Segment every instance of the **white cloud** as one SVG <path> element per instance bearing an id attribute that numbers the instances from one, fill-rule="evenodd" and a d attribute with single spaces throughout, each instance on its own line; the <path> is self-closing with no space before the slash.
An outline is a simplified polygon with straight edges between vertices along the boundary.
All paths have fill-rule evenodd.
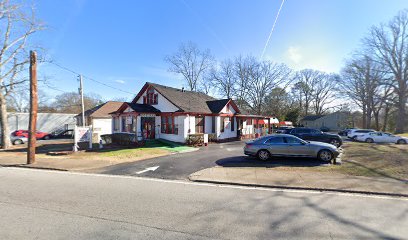
<path id="1" fill-rule="evenodd" d="M 287 57 L 288 59 L 296 64 L 300 63 L 303 57 L 301 53 L 299 47 L 290 46 L 286 52 Z"/>
<path id="2" fill-rule="evenodd" d="M 125 81 L 123 80 L 115 80 L 116 83 L 125 84 Z"/>

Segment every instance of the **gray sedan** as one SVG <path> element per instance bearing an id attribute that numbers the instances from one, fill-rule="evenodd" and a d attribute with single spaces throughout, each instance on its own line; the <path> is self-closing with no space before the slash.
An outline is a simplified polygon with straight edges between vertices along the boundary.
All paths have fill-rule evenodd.
<path id="1" fill-rule="evenodd" d="M 279 134 L 275 135 L 273 134 L 255 140 L 250 142 L 247 142 L 244 148 L 244 152 L 246 155 L 258 157 L 260 160 L 265 161 L 274 156 L 297 157 L 304 157 L 317 158 L 323 161 L 330 161 L 336 158 L 340 154 L 336 147 L 332 145 L 327 143 L 317 142 L 311 142 L 305 141 L 299 138 L 292 135 L 284 134 Z"/>

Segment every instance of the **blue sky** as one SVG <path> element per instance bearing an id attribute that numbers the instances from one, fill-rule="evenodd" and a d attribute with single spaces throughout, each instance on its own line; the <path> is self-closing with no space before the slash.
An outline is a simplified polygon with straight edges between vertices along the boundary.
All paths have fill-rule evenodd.
<path id="1" fill-rule="evenodd" d="M 48 29 L 35 37 L 35 41 L 46 49 L 46 55 L 57 63 L 104 83 L 135 94 L 147 80 L 180 88 L 183 84 L 182 78 L 167 71 L 168 66 L 163 60 L 166 55 L 175 52 L 180 43 L 190 41 L 194 42 L 201 48 L 208 48 L 218 60 L 248 54 L 260 57 L 282 0 L 151 0 L 121 0 L 111 1 L 89 0 L 36 0 L 35 2 L 38 17 L 48 25 Z M 286 0 L 265 54 L 265 59 L 285 63 L 294 69 L 313 68 L 329 72 L 339 72 L 344 62 L 351 52 L 360 46 L 360 40 L 368 31 L 369 27 L 390 20 L 398 11 L 408 7 L 407 0 Z M 43 64 L 40 68 L 40 74 L 48 76 L 49 85 L 63 91 L 77 91 L 78 83 L 75 75 L 50 64 Z M 115 90 L 85 79 L 84 88 L 87 93 L 97 93 L 107 100 L 120 97 L 131 99 L 133 95 Z M 43 86 L 51 96 L 61 92 Z"/>

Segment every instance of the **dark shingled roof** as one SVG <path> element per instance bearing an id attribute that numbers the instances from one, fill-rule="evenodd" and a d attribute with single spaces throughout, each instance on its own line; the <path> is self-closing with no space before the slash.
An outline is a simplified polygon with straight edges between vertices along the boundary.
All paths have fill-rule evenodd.
<path id="1" fill-rule="evenodd" d="M 308 115 L 301 119 L 301 121 L 314 121 L 325 116 L 326 115 Z"/>
<path id="2" fill-rule="evenodd" d="M 151 113 L 157 113 L 161 111 L 152 106 L 147 104 L 128 103 L 127 103 L 130 108 L 132 108 L 135 112 L 144 113 L 142 112 Z"/>
<path id="3" fill-rule="evenodd" d="M 212 109 L 216 104 L 218 108 L 219 103 L 211 104 L 212 108 L 206 103 L 209 102 L 226 101 L 225 104 L 229 99 L 223 100 L 218 100 L 212 97 L 200 92 L 188 91 L 166 86 L 161 85 L 153 83 L 147 83 L 152 86 L 161 94 L 180 109 L 178 111 L 187 112 L 210 113 L 214 113 Z"/>
<path id="4" fill-rule="evenodd" d="M 118 110 L 123 103 L 124 102 L 111 101 L 109 101 L 94 107 L 85 111 L 85 116 L 100 118 L 111 118 L 110 113 Z M 76 116 L 81 116 L 82 113 L 81 113 Z"/>
<path id="5" fill-rule="evenodd" d="M 231 99 L 223 99 L 219 100 L 207 101 L 207 104 L 212 113 L 217 113 L 221 112 L 221 111 L 226 105 L 229 101 Z"/>

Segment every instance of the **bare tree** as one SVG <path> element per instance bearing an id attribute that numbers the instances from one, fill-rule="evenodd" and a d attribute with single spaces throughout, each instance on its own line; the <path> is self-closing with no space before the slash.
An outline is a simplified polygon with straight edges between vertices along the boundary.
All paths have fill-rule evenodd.
<path id="1" fill-rule="evenodd" d="M 30 36 L 39 30 L 43 29 L 43 25 L 38 22 L 35 17 L 33 9 L 29 10 L 21 5 L 13 4 L 8 0 L 1 0 L 0 3 L 0 58 L 0 118 L 1 138 L 2 148 L 4 149 L 8 148 L 10 144 L 8 123 L 7 118 L 7 101 L 8 97 L 14 90 L 16 86 L 27 82 L 28 78 L 24 77 L 20 77 L 20 73 L 25 70 L 29 61 L 29 55 L 26 49 Z"/>
<path id="2" fill-rule="evenodd" d="M 316 70 L 310 69 L 303 69 L 305 70 L 298 71 L 295 75 L 294 79 L 295 83 L 293 87 L 294 92 L 296 92 L 299 99 L 300 109 L 304 110 L 304 115 L 308 115 L 312 106 L 314 100 L 315 92 L 315 84 L 322 81 L 325 77 L 325 73 Z"/>
<path id="3" fill-rule="evenodd" d="M 253 67 L 257 65 L 257 61 L 254 57 L 250 56 L 247 57 L 239 56 L 235 58 L 234 63 L 234 69 L 236 81 L 236 90 L 235 92 L 237 104 L 240 109 L 246 109 L 250 108 L 250 105 L 247 100 L 248 92 L 248 91 L 250 87 L 249 83 L 251 76 L 250 71 Z"/>
<path id="4" fill-rule="evenodd" d="M 337 82 L 339 78 L 337 75 L 333 74 L 324 74 L 322 78 L 315 82 L 314 90 L 313 103 L 314 114 L 319 115 L 324 114 L 327 110 L 327 105 L 331 104 L 334 100 L 334 90 L 336 87 Z"/>
<path id="5" fill-rule="evenodd" d="M 234 64 L 231 60 L 226 60 L 221 63 L 221 64 L 218 69 L 214 68 L 209 72 L 209 77 L 211 80 L 211 84 L 213 84 L 217 91 L 219 95 L 223 96 L 221 97 L 231 98 L 235 95 L 235 91 L 237 86 L 237 80 L 235 71 Z"/>
<path id="6" fill-rule="evenodd" d="M 393 81 L 390 83 L 397 98 L 395 103 L 398 110 L 398 115 L 396 121 L 396 133 L 402 133 L 404 130 L 404 122 L 407 116 L 406 114 L 406 110 L 408 94 L 408 10 L 402 10 L 387 24 L 382 24 L 376 27 L 372 27 L 369 36 L 364 40 L 368 47 L 368 51 L 374 55 L 376 61 L 384 66 L 388 73 L 393 76 Z"/>
<path id="7" fill-rule="evenodd" d="M 250 86 L 248 89 L 248 100 L 254 113 L 260 115 L 262 111 L 265 104 L 265 99 L 268 94 L 275 88 L 280 87 L 286 88 L 289 81 L 289 77 L 291 73 L 291 71 L 286 65 L 273 63 L 269 61 L 263 61 L 251 66 L 249 69 L 249 73 L 250 77 L 248 86 Z"/>
<path id="8" fill-rule="evenodd" d="M 197 45 L 191 42 L 181 44 L 177 52 L 172 55 L 165 56 L 165 60 L 169 65 L 169 71 L 179 74 L 183 75 L 188 85 L 190 91 L 198 91 L 198 86 L 204 75 L 206 71 L 212 67 L 213 63 L 213 57 L 208 49 L 201 51 L 197 46 Z"/>
<path id="9" fill-rule="evenodd" d="M 372 60 L 373 59 L 367 55 L 360 55 L 356 54 L 352 59 L 348 61 L 342 72 L 342 77 L 339 81 L 338 87 L 341 93 L 343 94 L 362 110 L 362 120 L 364 128 L 371 128 L 371 121 L 374 109 L 378 103 L 377 104 L 376 96 L 380 95 L 378 92 L 382 83 L 384 80 L 384 75 L 381 71 L 381 66 Z"/>

